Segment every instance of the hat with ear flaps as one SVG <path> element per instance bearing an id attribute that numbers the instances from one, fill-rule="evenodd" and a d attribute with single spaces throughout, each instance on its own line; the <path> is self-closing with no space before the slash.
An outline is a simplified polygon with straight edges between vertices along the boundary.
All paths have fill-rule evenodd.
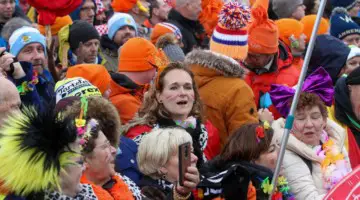
<path id="1" fill-rule="evenodd" d="M 69 118 L 63 118 L 55 113 L 52 106 L 41 112 L 32 107 L 24 108 L 21 112 L 15 113 L 9 116 L 0 130 L 0 178 L 3 182 L 3 187 L 17 195 L 25 196 L 42 192 L 46 190 L 60 190 L 60 184 L 59 173 L 66 166 L 73 163 L 72 159 L 80 154 L 80 147 L 77 130 L 73 119 Z"/>

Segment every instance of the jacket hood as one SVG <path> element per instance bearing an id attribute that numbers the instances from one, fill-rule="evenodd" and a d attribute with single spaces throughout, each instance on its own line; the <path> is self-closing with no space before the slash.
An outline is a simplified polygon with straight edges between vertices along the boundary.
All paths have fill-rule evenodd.
<path id="1" fill-rule="evenodd" d="M 87 0 L 82 0 L 82 1 L 81 5 L 72 12 L 70 13 L 70 17 L 71 17 L 73 21 L 78 20 L 80 20 L 80 12 L 82 7 L 86 1 Z M 94 12 L 96 13 L 97 6 L 95 0 L 92 0 L 94 4 L 95 8 L 95 11 Z M 95 21 L 95 16 L 94 19 Z"/>
<path id="2" fill-rule="evenodd" d="M 244 78 L 244 77 L 246 73 L 245 69 L 235 60 L 227 56 L 220 54 L 214 52 L 209 50 L 200 50 L 196 49 L 189 53 L 185 58 L 185 64 L 190 65 L 198 65 L 204 68 L 215 70 L 219 74 L 227 77 L 231 77 Z"/>
<path id="3" fill-rule="evenodd" d="M 290 134 L 286 149 L 291 151 L 309 160 L 319 162 L 319 163 L 322 161 L 320 157 L 316 155 L 315 151 L 309 146 L 296 138 L 296 137 L 291 134 Z M 339 148 L 339 149 L 343 149 L 345 141 L 346 130 L 344 129 L 333 121 L 327 118 L 327 122 L 325 130 L 331 139 L 333 139 L 335 143 Z M 285 123 L 285 118 L 281 118 L 273 122 L 272 127 L 274 130 L 274 136 L 273 136 L 277 144 L 280 144 L 281 142 L 284 131 Z"/>
<path id="4" fill-rule="evenodd" d="M 327 71 L 331 77 L 334 85 L 338 79 L 338 76 L 341 70 L 346 64 L 347 58 L 350 52 L 350 48 L 343 43 L 343 42 L 336 38 L 332 36 L 328 35 L 319 35 L 316 39 L 315 45 L 312 54 L 309 64 L 308 68 L 307 75 L 308 76 L 319 67 L 323 67 Z"/>
<path id="5" fill-rule="evenodd" d="M 137 89 L 139 89 L 141 86 L 138 85 L 125 75 L 124 74 L 116 73 L 111 73 L 111 83 L 110 81 L 111 95 L 109 96 L 114 96 L 119 94 L 123 94 L 130 93 L 135 94 Z"/>

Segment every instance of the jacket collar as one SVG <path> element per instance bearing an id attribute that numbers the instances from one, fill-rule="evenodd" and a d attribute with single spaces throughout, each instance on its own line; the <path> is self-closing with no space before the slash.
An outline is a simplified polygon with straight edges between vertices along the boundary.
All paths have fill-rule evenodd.
<path id="1" fill-rule="evenodd" d="M 246 72 L 243 66 L 233 59 L 227 56 L 213 52 L 209 50 L 194 50 L 188 54 L 185 59 L 185 63 L 188 65 L 200 65 L 200 66 L 205 68 L 212 69 L 225 76 L 232 77 L 244 78 Z"/>
<path id="2" fill-rule="evenodd" d="M 183 16 L 177 11 L 175 9 L 171 9 L 169 13 L 168 18 L 170 21 L 173 20 L 178 22 L 182 24 L 182 25 L 186 25 L 190 27 L 196 27 L 197 23 L 197 21 L 195 21 L 188 19 Z"/>

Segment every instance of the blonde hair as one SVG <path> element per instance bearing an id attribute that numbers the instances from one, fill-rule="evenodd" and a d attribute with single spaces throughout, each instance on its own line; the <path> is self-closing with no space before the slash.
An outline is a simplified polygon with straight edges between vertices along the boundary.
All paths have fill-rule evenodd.
<path id="1" fill-rule="evenodd" d="M 178 151 L 178 146 L 187 142 L 190 142 L 192 145 L 192 139 L 189 133 L 182 129 L 178 128 L 165 128 L 163 129 L 156 129 L 145 135 L 142 139 L 138 149 L 137 159 L 139 168 L 142 173 L 155 179 L 161 178 L 161 174 L 158 170 L 162 167 L 167 163 L 171 156 L 176 155 Z"/>
<path id="2" fill-rule="evenodd" d="M 193 107 L 189 114 L 189 115 L 199 119 L 203 120 L 202 111 L 203 113 L 202 107 L 202 103 L 200 99 L 200 95 L 195 82 L 193 73 L 183 64 L 179 62 L 175 62 L 169 64 L 161 73 L 156 79 L 155 85 L 153 83 L 148 91 L 144 96 L 144 100 L 134 120 L 130 121 L 128 125 L 122 130 L 125 132 L 132 127 L 141 124 L 153 125 L 157 123 L 158 117 L 166 118 L 171 120 L 171 115 L 162 104 L 159 103 L 155 95 L 162 92 L 165 86 L 164 79 L 169 72 L 173 70 L 182 70 L 188 73 L 192 79 L 192 83 L 195 96 Z"/>

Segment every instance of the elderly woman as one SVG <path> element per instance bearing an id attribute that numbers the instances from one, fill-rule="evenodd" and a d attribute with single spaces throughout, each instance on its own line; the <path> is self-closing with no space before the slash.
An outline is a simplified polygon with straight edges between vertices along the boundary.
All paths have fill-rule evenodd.
<path id="1" fill-rule="evenodd" d="M 283 164 L 284 174 L 288 181 L 290 187 L 290 191 L 294 194 L 296 199 L 322 199 L 325 194 L 348 173 L 351 169 L 346 150 L 344 147 L 345 136 L 346 132 L 341 127 L 331 120 L 327 119 L 328 115 L 326 107 L 332 105 L 332 98 L 334 93 L 331 78 L 323 68 L 320 68 L 315 71 L 305 80 L 294 117 L 294 122 L 290 137 L 287 145 Z M 289 106 L 294 94 L 294 89 L 279 85 L 273 85 L 270 93 L 273 103 L 283 116 L 287 116 L 289 111 Z M 285 120 L 282 118 L 273 123 L 276 138 L 280 142 L 284 129 Z"/>
<path id="2" fill-rule="evenodd" d="M 112 103 L 106 99 L 101 97 L 88 97 L 88 106 L 87 117 L 88 119 L 93 118 L 97 120 L 101 129 L 103 133 L 110 142 L 111 145 L 116 148 L 119 147 L 116 157 L 115 164 L 115 171 L 129 178 L 137 184 L 141 178 L 141 174 L 138 169 L 136 159 L 137 147 L 136 143 L 129 139 L 120 135 L 120 131 L 121 125 L 120 118 L 116 109 Z M 57 105 L 58 109 L 66 110 L 62 113 L 66 116 L 77 117 L 80 112 L 81 106 L 80 100 L 76 98 L 68 98 L 60 101 Z"/>
<path id="3" fill-rule="evenodd" d="M 221 196 L 227 199 L 268 199 L 270 190 L 264 186 L 270 183 L 276 166 L 278 151 L 276 142 L 273 138 L 273 130 L 267 122 L 263 124 L 250 124 L 244 125 L 234 132 L 230 137 L 220 155 L 216 157 L 211 161 L 206 163 L 204 167 L 200 169 L 201 174 L 203 177 L 201 182 L 198 186 L 198 191 L 208 191 L 203 195 L 203 199 L 212 199 Z M 292 196 L 289 192 L 286 184 L 279 184 L 278 191 L 283 191 L 275 194 L 278 198 L 279 194 L 284 200 L 292 198 Z M 278 179 L 284 181 L 284 176 Z M 218 181 L 213 181 L 215 176 Z"/>
<path id="4" fill-rule="evenodd" d="M 203 121 L 202 106 L 199 95 L 192 72 L 180 63 L 172 63 L 167 66 L 157 78 L 155 83 L 150 89 L 146 95 L 143 104 L 138 113 L 138 118 L 136 118 L 131 122 L 129 124 L 130 129 L 127 131 L 126 136 L 139 143 L 143 135 L 155 128 L 163 128 L 176 126 L 184 128 L 191 135 L 193 142 L 194 154 L 199 158 L 198 167 L 208 159 L 210 159 L 219 153 L 219 137 L 216 128 L 208 121 Z"/>
<path id="5" fill-rule="evenodd" d="M 84 133 L 84 138 L 82 142 L 82 153 L 84 157 L 84 163 L 85 169 L 82 176 L 81 181 L 83 183 L 91 184 L 96 194 L 100 200 L 122 200 L 141 199 L 140 191 L 134 182 L 133 182 L 128 178 L 114 172 L 116 150 L 101 130 L 98 121 L 92 119 L 88 122 L 87 129 L 89 131 Z"/>
<path id="6" fill-rule="evenodd" d="M 80 153 L 80 141 L 82 137 L 78 134 L 73 117 L 62 119 L 53 112 L 54 108 L 49 108 L 48 110 L 41 112 L 30 109 L 24 109 L 21 113 L 17 113 L 8 118 L 5 124 L 0 131 L 0 157 L 1 161 L 0 166 L 0 178 L 3 182 L 3 186 L 14 194 L 21 196 L 29 200 L 35 199 L 56 200 L 67 199 L 67 200 L 90 199 L 97 199 L 92 186 L 87 184 L 80 184 L 80 179 L 83 169 L 83 158 Z M 15 199 L 12 195 L 9 199 Z"/>
<path id="7" fill-rule="evenodd" d="M 192 143 L 192 138 L 185 130 L 177 128 L 166 128 L 164 129 L 157 129 L 144 136 L 139 146 L 138 159 L 139 167 L 142 173 L 145 175 L 143 179 L 140 183 L 140 186 L 144 195 L 151 199 L 175 199 L 173 200 L 182 199 L 193 199 L 192 191 L 199 182 L 199 173 L 197 167 L 196 169 L 197 157 L 191 152 L 191 165 L 186 169 L 184 187 L 177 184 L 179 180 L 179 168 L 178 149 L 179 145 L 189 142 Z M 160 148 L 153 148 L 155 147 L 162 147 Z"/>
<path id="8" fill-rule="evenodd" d="M 359 148 L 360 144 L 360 103 L 359 99 L 360 91 L 360 68 L 356 68 L 348 77 L 343 77 L 339 79 L 336 85 L 335 90 L 335 118 L 343 125 L 345 125 L 348 131 L 349 143 L 349 155 L 351 163 L 354 168 L 360 164 L 360 152 Z M 355 140 L 351 140 L 350 138 L 354 138 L 355 136 Z"/>

